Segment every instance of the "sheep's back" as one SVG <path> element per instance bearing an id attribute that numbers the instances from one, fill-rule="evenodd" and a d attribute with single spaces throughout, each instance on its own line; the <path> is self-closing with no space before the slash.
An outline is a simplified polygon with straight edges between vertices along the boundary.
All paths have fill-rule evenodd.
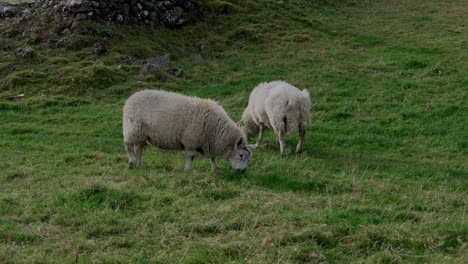
<path id="1" fill-rule="evenodd" d="M 147 141 L 161 148 L 174 149 L 179 149 L 183 148 L 181 141 L 184 132 L 189 124 L 194 121 L 192 114 L 191 107 L 193 104 L 193 98 L 186 96 L 174 93 L 157 90 L 146 90 L 133 94 L 127 101 L 124 107 L 124 126 L 139 127 L 143 135 Z"/>
<path id="2" fill-rule="evenodd" d="M 309 111 L 310 101 L 308 93 L 300 90 L 286 82 L 280 81 L 275 81 L 267 83 L 263 83 L 259 85 L 253 90 L 249 99 L 249 107 L 253 118 L 256 123 L 262 123 L 270 127 L 274 125 L 285 117 L 289 119 L 290 126 L 288 126 L 289 133 L 295 132 L 298 123 L 303 121 L 308 124 L 311 121 L 305 121 L 310 119 L 308 112 Z"/>

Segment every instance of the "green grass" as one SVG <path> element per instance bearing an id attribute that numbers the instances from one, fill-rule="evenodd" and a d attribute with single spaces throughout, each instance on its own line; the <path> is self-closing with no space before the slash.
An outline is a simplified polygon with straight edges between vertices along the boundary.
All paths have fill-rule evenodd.
<path id="1" fill-rule="evenodd" d="M 203 7 L 206 15 L 194 14 L 191 23 L 182 28 L 173 29 L 121 26 L 84 24 L 58 48 L 54 48 L 53 33 L 44 29 L 42 19 L 33 24 L 0 25 L 0 204 L 0 263 L 46 262 L 111 263 L 385 263 L 464 263 L 468 257 L 468 227 L 466 215 L 468 186 L 468 60 L 465 1 L 348 1 L 336 4 L 332 1 L 249 1 L 207 1 Z M 143 156 L 143 167 L 130 171 L 122 142 L 121 117 L 124 100 L 136 90 L 158 88 L 217 99 L 235 121 L 239 119 L 250 92 L 259 82 L 281 79 L 310 91 L 312 103 L 312 125 L 308 132 L 304 153 L 281 158 L 272 131 L 268 132 L 264 143 L 255 152 L 249 169 L 242 175 L 232 172 L 227 162 L 221 162 L 222 170 L 212 174 L 209 161 L 197 156 L 191 173 L 183 173 L 184 153 L 147 148 Z M 170 53 L 173 67 L 185 70 L 179 79 L 169 74 L 140 75 L 139 68 L 149 57 Z M 38 55 L 33 60 L 21 60 L 14 58 L 14 48 L 31 45 Z M 101 41 L 108 46 L 109 54 L 101 57 L 91 54 L 92 45 Z M 296 137 L 288 137 L 287 142 L 290 151 L 296 145 Z"/>

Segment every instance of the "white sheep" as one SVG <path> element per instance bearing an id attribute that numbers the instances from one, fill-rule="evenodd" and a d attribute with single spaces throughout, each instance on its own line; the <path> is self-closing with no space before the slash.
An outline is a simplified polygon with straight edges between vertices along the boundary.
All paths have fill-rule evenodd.
<path id="1" fill-rule="evenodd" d="M 307 90 L 301 91 L 295 87 L 283 81 L 273 81 L 275 82 L 261 83 L 251 92 L 248 105 L 244 111 L 241 120 L 237 123 L 247 137 L 259 133 L 256 147 L 261 142 L 265 128 L 270 128 L 274 130 L 280 145 L 281 154 L 284 158 L 287 154 L 284 137 L 285 133 L 292 134 L 299 131 L 299 141 L 296 149 L 296 153 L 302 152 L 303 148 L 305 133 L 310 124 L 310 97 Z"/>
<path id="2" fill-rule="evenodd" d="M 244 134 L 241 130 L 218 104 L 212 100 L 186 96 L 185 95 L 159 90 L 145 90 L 136 93 L 128 98 L 123 109 L 123 129 L 124 143 L 128 154 L 130 167 L 140 167 L 142 151 L 147 144 L 151 144 L 163 149 L 185 150 L 187 155 L 185 167 L 185 171 L 190 171 L 196 151 L 210 159 L 213 171 L 218 168 L 215 158 L 220 157 L 231 163 L 234 170 L 245 171 L 248 165 L 254 145 L 248 145 Z"/>

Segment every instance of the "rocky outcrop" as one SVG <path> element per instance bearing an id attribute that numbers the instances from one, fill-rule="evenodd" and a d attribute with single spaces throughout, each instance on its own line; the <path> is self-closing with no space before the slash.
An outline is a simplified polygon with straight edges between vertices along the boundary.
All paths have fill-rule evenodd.
<path id="1" fill-rule="evenodd" d="M 30 48 L 31 47 L 26 47 L 24 48 L 18 48 L 15 50 L 15 54 L 17 58 L 31 58 L 35 57 L 35 53 L 34 49 Z"/>
<path id="2" fill-rule="evenodd" d="M 148 58 L 148 63 L 142 66 L 141 70 L 140 71 L 141 73 L 145 73 L 152 72 L 160 70 L 164 70 L 168 69 L 170 62 L 170 56 L 171 55 L 168 54 L 161 56 L 149 59 Z"/>
<path id="3" fill-rule="evenodd" d="M 31 10 L 34 6 L 34 2 L 23 2 L 14 4 L 12 3 L 8 3 L 0 2 L 0 19 L 9 18 L 22 17 L 27 16 L 31 14 Z"/>
<path id="4" fill-rule="evenodd" d="M 128 24 L 148 25 L 153 26 L 158 25 L 175 26 L 183 24 L 184 20 L 183 16 L 185 12 L 194 7 L 194 5 L 191 1 L 177 0 L 97 0 L 93 1 L 85 0 L 38 0 L 31 2 L 26 2 L 14 4 L 0 2 L 0 20 L 5 19 L 23 18 L 28 17 L 35 12 L 42 12 L 59 14 L 64 19 L 71 19 L 77 21 L 85 19 L 104 21 L 112 21 L 117 23 Z"/>
<path id="5" fill-rule="evenodd" d="M 141 74 L 145 74 L 157 72 L 165 72 L 176 77 L 180 77 L 182 75 L 183 71 L 182 69 L 178 68 L 174 68 L 170 67 L 170 57 L 169 53 L 164 55 L 153 58 L 148 59 L 146 64 L 145 64 L 141 67 L 140 72 Z"/>

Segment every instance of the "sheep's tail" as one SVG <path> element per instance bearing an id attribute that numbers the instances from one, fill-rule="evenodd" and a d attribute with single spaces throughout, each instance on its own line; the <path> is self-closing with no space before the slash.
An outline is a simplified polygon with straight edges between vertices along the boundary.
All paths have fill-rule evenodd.
<path id="1" fill-rule="evenodd" d="M 310 126 L 311 122 L 310 107 L 311 109 L 310 95 L 309 93 L 305 88 L 302 92 L 303 95 L 302 100 L 301 108 L 300 112 L 301 114 L 300 121 L 301 119 L 301 124 L 304 128 L 308 128 Z"/>
<path id="2" fill-rule="evenodd" d="M 302 92 L 302 96 L 295 97 L 289 99 L 285 118 L 286 116 L 286 130 L 288 134 L 293 134 L 297 132 L 300 126 L 304 127 L 306 129 L 310 124 L 310 96 L 308 91 L 304 89 Z"/>

